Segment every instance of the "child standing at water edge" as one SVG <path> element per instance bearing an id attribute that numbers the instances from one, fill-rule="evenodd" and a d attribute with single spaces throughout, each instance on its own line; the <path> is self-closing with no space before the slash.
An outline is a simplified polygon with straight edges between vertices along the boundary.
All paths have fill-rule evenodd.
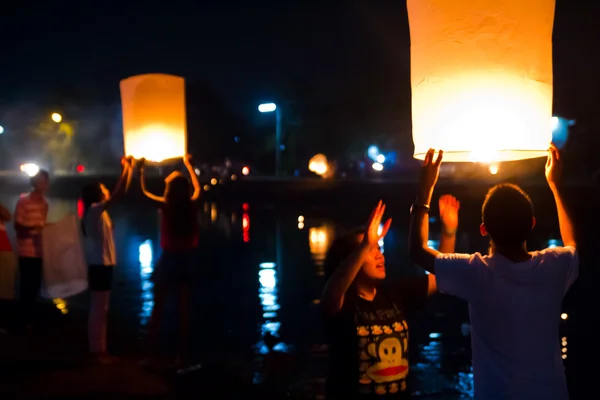
<path id="1" fill-rule="evenodd" d="M 189 286 L 194 277 L 194 271 L 196 267 L 195 250 L 198 244 L 199 236 L 199 225 L 197 219 L 197 201 L 200 195 L 200 185 L 191 162 L 191 156 L 187 155 L 183 160 L 186 168 L 191 178 L 191 186 L 188 179 L 179 172 L 174 172 L 165 179 L 166 186 L 163 197 L 151 193 L 146 189 L 144 175 L 145 160 L 140 161 L 140 177 L 142 190 L 145 195 L 157 204 L 160 214 L 160 230 L 162 254 L 155 266 L 152 278 L 154 285 L 154 305 L 148 327 L 149 355 L 148 365 L 152 367 L 158 367 L 158 335 L 166 298 L 168 292 L 173 290 L 177 293 L 178 299 L 180 324 L 179 333 L 179 346 L 177 363 L 180 368 L 178 372 L 187 372 L 189 365 L 188 358 L 189 312 Z"/>
<path id="2" fill-rule="evenodd" d="M 89 351 L 94 361 L 103 364 L 110 364 L 118 360 L 114 357 L 110 356 L 107 352 L 106 334 L 107 326 L 107 316 L 114 269 L 116 264 L 116 256 L 113 235 L 112 222 L 107 210 L 119 195 L 128 190 L 132 175 L 132 169 L 131 160 L 122 158 L 123 171 L 118 182 L 111 194 L 104 184 L 97 182 L 88 185 L 83 189 L 82 198 L 84 209 L 81 224 L 88 267 L 88 276 L 90 295 L 90 310 L 88 326 Z M 125 181 L 125 190 L 123 187 Z"/>
<path id="3" fill-rule="evenodd" d="M 24 327 L 30 326 L 33 321 L 36 301 L 41 288 L 43 273 L 42 269 L 43 265 L 42 230 L 46 224 L 48 205 L 45 195 L 49 186 L 49 175 L 47 171 L 41 169 L 36 175 L 30 178 L 32 189 L 29 193 L 22 195 L 17 202 L 14 214 L 14 225 L 17 241 L 19 272 L 19 287 L 21 306 L 21 316 L 24 322 Z"/>
<path id="4" fill-rule="evenodd" d="M 482 210 L 481 234 L 491 238 L 491 254 L 441 254 L 426 247 L 428 231 L 428 208 L 438 176 L 443 152 L 433 161 L 434 149 L 427 153 L 421 172 L 418 196 L 412 210 L 410 241 L 410 254 L 413 261 L 436 276 L 440 291 L 468 301 L 472 328 L 472 346 L 475 392 L 475 399 L 528 400 L 532 399 L 565 400 L 569 398 L 559 344 L 559 318 L 563 297 L 578 275 L 578 260 L 574 231 L 571 219 L 563 204 L 561 188 L 561 158 L 555 146 L 550 147 L 546 167 L 546 177 L 555 199 L 561 234 L 565 247 L 550 248 L 540 251 L 528 252 L 526 242 L 535 224 L 532 202 L 522 189 L 515 185 L 505 184 L 495 186 L 487 193 Z"/>

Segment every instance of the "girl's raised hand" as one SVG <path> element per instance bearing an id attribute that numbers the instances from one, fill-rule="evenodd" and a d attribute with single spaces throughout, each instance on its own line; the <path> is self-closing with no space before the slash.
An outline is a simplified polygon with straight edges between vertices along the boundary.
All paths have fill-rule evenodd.
<path id="1" fill-rule="evenodd" d="M 379 232 L 379 227 L 381 223 L 386 207 L 386 205 L 380 200 L 369 218 L 366 230 L 364 234 L 363 243 L 372 246 L 377 246 L 380 239 L 384 237 L 387 233 L 391 224 L 391 218 L 387 219 L 380 234 Z"/>

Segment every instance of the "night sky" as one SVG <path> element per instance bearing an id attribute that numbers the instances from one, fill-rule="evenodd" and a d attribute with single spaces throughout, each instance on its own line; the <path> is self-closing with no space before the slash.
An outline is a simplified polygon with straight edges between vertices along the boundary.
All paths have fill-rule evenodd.
<path id="1" fill-rule="evenodd" d="M 39 3 L 19 1 L 3 7 L 0 18 L 0 34 L 2 38 L 2 61 L 0 65 L 1 99 L 5 102 L 12 99 L 35 96 L 36 92 L 69 86 L 76 87 L 99 99 L 118 99 L 118 81 L 125 77 L 146 72 L 165 72 L 184 76 L 189 84 L 205 85 L 226 103 L 232 112 L 245 116 L 253 115 L 259 102 L 267 100 L 291 100 L 313 105 L 325 105 L 339 114 L 340 120 L 351 114 L 356 119 L 368 119 L 372 127 L 388 124 L 388 131 L 410 128 L 410 91 L 408 26 L 405 1 L 256 1 L 122 2 L 81 2 L 63 1 Z M 594 124 L 593 115 L 600 101 L 599 2 L 591 0 L 558 0 L 554 34 L 555 76 L 555 113 Z"/>

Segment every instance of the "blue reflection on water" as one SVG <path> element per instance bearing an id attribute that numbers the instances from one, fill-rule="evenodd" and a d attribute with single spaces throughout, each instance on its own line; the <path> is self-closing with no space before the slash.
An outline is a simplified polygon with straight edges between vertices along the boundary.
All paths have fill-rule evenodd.
<path id="1" fill-rule="evenodd" d="M 153 282 L 149 281 L 153 272 L 153 259 L 152 240 L 146 240 L 139 245 L 139 259 L 140 267 L 142 308 L 140 315 L 140 323 L 143 327 L 147 324 L 154 306 L 153 291 Z"/>
<path id="2" fill-rule="evenodd" d="M 562 240 L 556 239 L 550 239 L 548 242 L 548 248 L 553 248 L 561 246 L 563 246 L 563 244 Z"/>
<path id="3" fill-rule="evenodd" d="M 429 239 L 427 242 L 427 247 L 439 251 L 440 241 L 438 240 Z M 430 274 L 430 272 L 429 271 L 425 271 L 426 274 Z"/>
<path id="4" fill-rule="evenodd" d="M 440 240 L 433 240 L 431 239 L 427 241 L 427 246 L 432 249 L 440 251 L 439 250 Z"/>
<path id="5" fill-rule="evenodd" d="M 457 383 L 456 388 L 460 393 L 465 395 L 469 398 L 473 398 L 474 394 L 474 384 L 472 368 L 467 372 L 458 372 L 457 377 Z"/>
<path id="6" fill-rule="evenodd" d="M 259 263 L 259 297 L 262 307 L 263 312 L 262 314 L 263 320 L 260 326 L 261 339 L 257 344 L 257 351 L 261 354 L 267 354 L 271 349 L 264 342 L 264 335 L 269 334 L 277 338 L 281 325 L 280 321 L 278 321 L 280 306 L 278 302 L 278 282 L 276 264 L 272 262 Z M 286 343 L 279 342 L 271 350 L 279 351 L 288 351 Z"/>

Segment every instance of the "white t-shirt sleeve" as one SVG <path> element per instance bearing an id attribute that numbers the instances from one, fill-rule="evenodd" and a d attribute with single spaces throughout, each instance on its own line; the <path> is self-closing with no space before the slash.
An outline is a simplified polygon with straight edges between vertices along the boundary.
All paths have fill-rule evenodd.
<path id="1" fill-rule="evenodd" d="M 86 212 L 84 218 L 84 222 L 87 230 L 98 229 L 98 226 L 100 219 L 101 214 L 105 211 L 107 202 L 103 201 L 101 202 L 93 203 Z"/>
<path id="2" fill-rule="evenodd" d="M 435 264 L 435 273 L 437 285 L 440 292 L 458 297 L 468 301 L 472 300 L 475 295 L 476 291 L 480 289 L 482 281 L 485 279 L 487 267 L 483 263 L 479 254 L 440 254 L 436 257 Z"/>
<path id="3" fill-rule="evenodd" d="M 545 249 L 543 252 L 546 257 L 553 257 L 558 265 L 559 270 L 565 281 L 565 292 L 567 291 L 579 276 L 579 257 L 576 248 L 569 246 L 557 247 Z"/>

